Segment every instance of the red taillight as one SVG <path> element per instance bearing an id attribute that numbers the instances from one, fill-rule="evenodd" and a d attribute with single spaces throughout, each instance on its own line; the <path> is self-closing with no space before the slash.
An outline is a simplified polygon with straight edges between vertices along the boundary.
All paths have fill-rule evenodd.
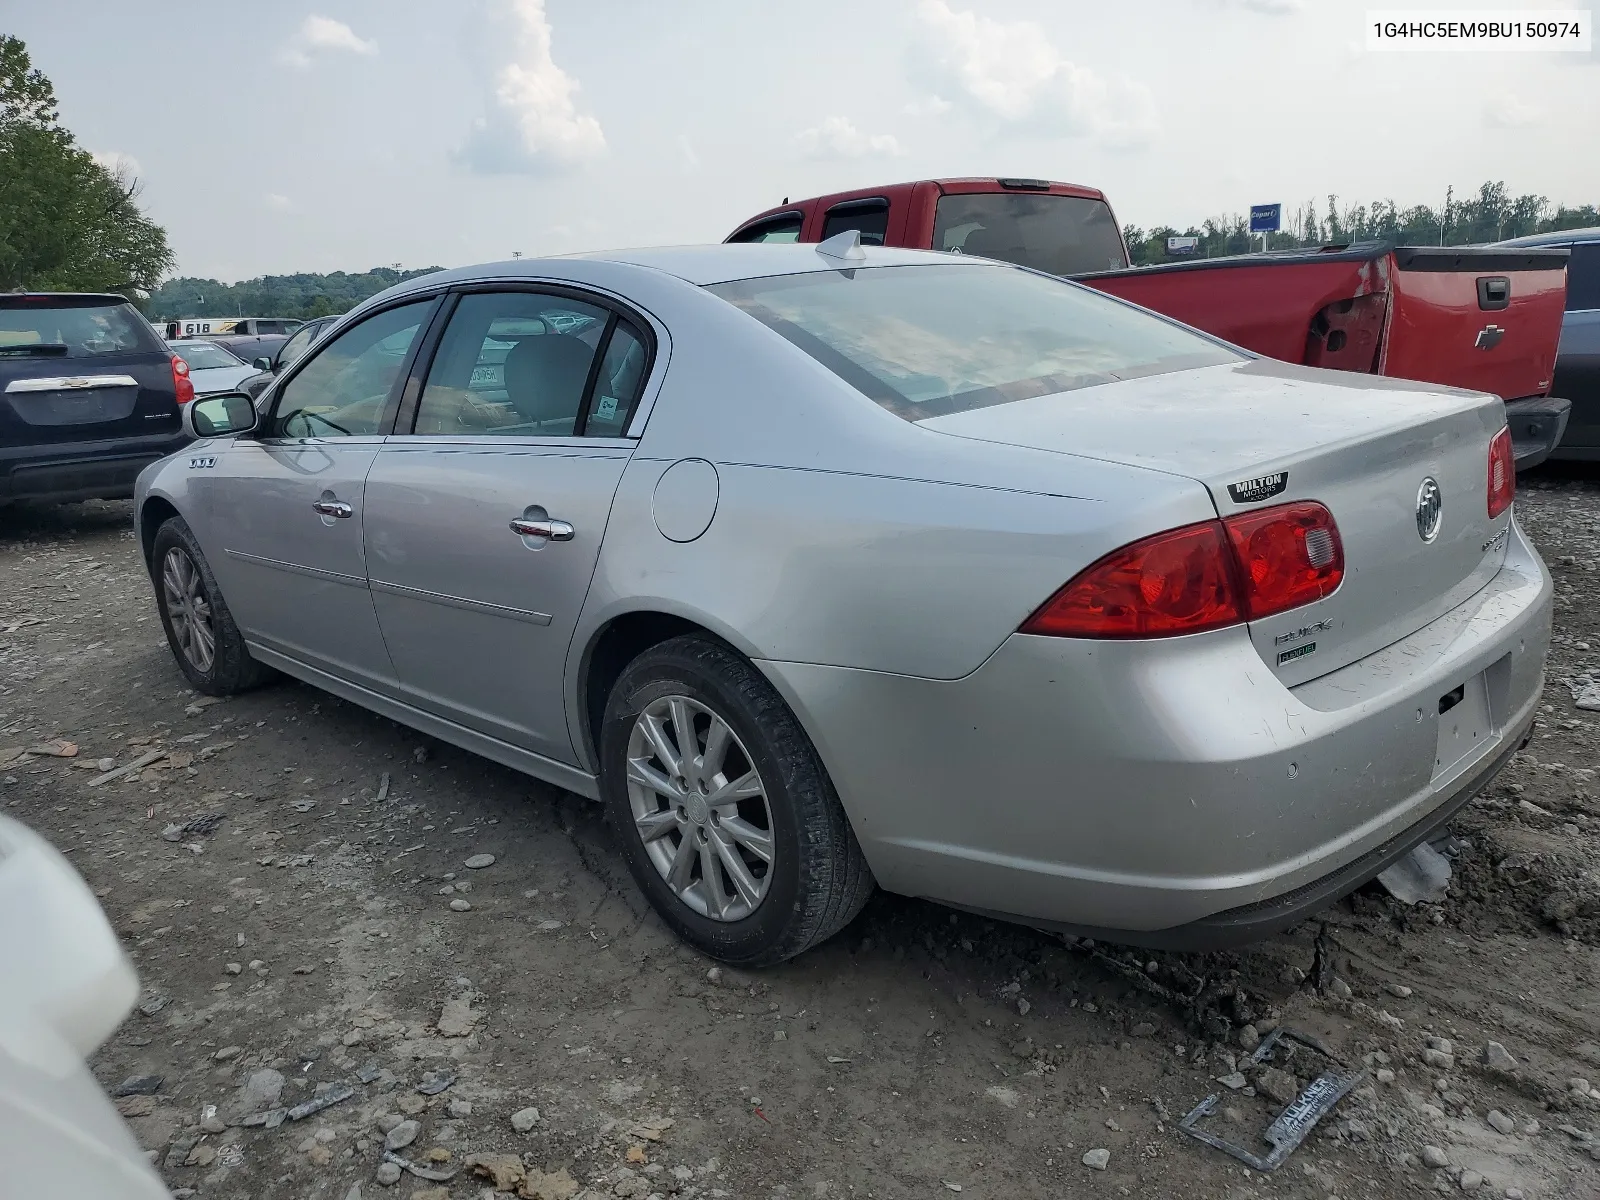
<path id="1" fill-rule="evenodd" d="M 192 401 L 195 395 L 194 387 L 190 376 L 188 364 L 179 356 L 174 353 L 171 357 L 172 373 L 177 402 L 180 407 Z"/>
<path id="2" fill-rule="evenodd" d="M 1487 469 L 1487 514 L 1490 519 L 1496 518 L 1513 504 L 1515 489 L 1515 465 L 1511 435 L 1508 427 L 1502 429 L 1492 440 L 1489 447 Z"/>
<path id="3" fill-rule="evenodd" d="M 1200 632 L 1265 617 L 1323 598 L 1339 588 L 1344 569 L 1342 544 L 1331 513 L 1318 502 L 1295 502 L 1167 531 L 1114 551 L 1076 576 L 1022 624 L 1021 633 L 1102 639 L 1158 637 Z"/>
<path id="4" fill-rule="evenodd" d="M 1246 586 L 1246 618 L 1256 620 L 1323 598 L 1339 588 L 1344 569 L 1343 545 L 1330 511 L 1318 502 L 1298 502 L 1234 515 L 1224 522 Z"/>
<path id="5" fill-rule="evenodd" d="M 1161 533 L 1114 551 L 1076 576 L 1021 626 L 1023 633 L 1090 638 L 1141 638 L 1200 632 L 1243 621 L 1233 563 L 1221 521 L 1210 521 Z"/>

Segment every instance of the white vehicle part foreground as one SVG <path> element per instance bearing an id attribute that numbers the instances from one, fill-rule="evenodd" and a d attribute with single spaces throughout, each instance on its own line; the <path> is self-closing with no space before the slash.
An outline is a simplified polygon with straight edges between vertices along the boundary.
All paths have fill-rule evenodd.
<path id="1" fill-rule="evenodd" d="M 0 816 L 0 1024 L 0 1162 L 6 1163 L 5 1195 L 73 1200 L 116 1196 L 121 1200 L 165 1200 L 170 1196 L 83 1061 L 118 1027 L 138 996 L 138 978 L 91 891 L 60 853 L 21 825 Z"/>

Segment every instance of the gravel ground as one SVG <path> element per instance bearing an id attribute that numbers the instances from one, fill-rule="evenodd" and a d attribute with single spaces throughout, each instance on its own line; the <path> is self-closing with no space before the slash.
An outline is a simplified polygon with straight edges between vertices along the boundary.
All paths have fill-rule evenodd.
<path id="1" fill-rule="evenodd" d="M 0 805 L 56 842 L 95 888 L 142 974 L 143 1003 L 92 1064 L 178 1196 L 468 1198 L 491 1188 L 525 1197 L 842 1197 L 1395 1197 L 1463 1190 L 1485 1196 L 1592 1197 L 1600 1193 L 1599 1082 L 1600 809 L 1593 798 L 1598 715 L 1574 704 L 1588 671 L 1600 672 L 1600 476 L 1547 471 L 1525 482 L 1517 508 L 1559 579 L 1556 640 L 1542 721 L 1529 748 L 1458 821 L 1459 854 L 1447 899 L 1406 909 L 1373 887 L 1292 932 L 1240 954 L 1189 956 L 1078 945 L 881 894 L 841 936 L 788 966 L 746 977 L 681 948 L 642 903 L 592 806 L 291 681 L 218 705 L 189 692 L 165 647 L 124 504 L 0 510 Z M 1369 1075 L 1277 1173 L 1265 1176 L 1177 1133 L 1175 1121 L 1211 1090 L 1225 1096 L 1209 1127 L 1246 1141 L 1321 1063 L 1305 1049 L 1264 1073 L 1244 1062 L 1244 1049 L 1278 1023 L 1313 1034 Z M 60 739 L 76 745 L 75 758 L 16 753 Z M 124 778 L 93 785 L 100 773 L 160 754 Z M 295 1107 L 320 1098 L 334 1102 L 303 1117 Z"/>

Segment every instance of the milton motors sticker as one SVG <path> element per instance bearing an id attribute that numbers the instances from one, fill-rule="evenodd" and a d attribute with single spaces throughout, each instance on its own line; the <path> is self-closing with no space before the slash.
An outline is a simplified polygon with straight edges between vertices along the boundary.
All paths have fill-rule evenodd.
<path id="1" fill-rule="evenodd" d="M 1228 484 L 1228 492 L 1233 501 L 1241 504 L 1258 502 L 1278 495 L 1285 490 L 1287 483 L 1287 471 Z"/>

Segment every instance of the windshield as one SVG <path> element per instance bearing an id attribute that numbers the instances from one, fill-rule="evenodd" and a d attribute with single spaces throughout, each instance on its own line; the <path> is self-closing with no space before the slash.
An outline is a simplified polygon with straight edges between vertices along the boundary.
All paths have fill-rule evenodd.
<path id="1" fill-rule="evenodd" d="M 932 249 L 992 258 L 1060 275 L 1067 275 L 1127 267 L 1126 250 L 1108 205 L 1100 200 L 1045 194 L 945 194 L 937 203 Z"/>
<path id="2" fill-rule="evenodd" d="M 1010 267 L 970 265 L 905 266 L 819 272 L 718 284 L 708 289 L 773 329 L 881 405 L 911 421 L 1139 376 L 1240 361 L 1237 355 L 1200 334 L 1078 285 Z"/>
<path id="3" fill-rule="evenodd" d="M 160 342 L 141 316 L 128 305 L 40 303 L 31 298 L 12 300 L 0 297 L 0 358 L 35 357 L 82 358 L 160 349 Z"/>
<path id="4" fill-rule="evenodd" d="M 205 342 L 171 342 L 171 349 L 193 370 L 244 366 L 242 360 L 221 346 Z"/>

